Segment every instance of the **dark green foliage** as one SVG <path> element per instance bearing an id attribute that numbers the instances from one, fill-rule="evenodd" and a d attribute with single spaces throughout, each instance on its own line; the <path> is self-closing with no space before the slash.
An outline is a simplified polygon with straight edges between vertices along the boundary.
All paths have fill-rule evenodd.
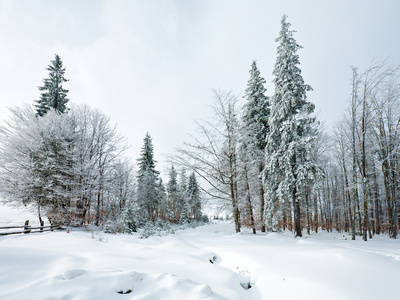
<path id="1" fill-rule="evenodd" d="M 267 221 L 270 229 L 276 229 L 280 220 L 285 220 L 288 214 L 287 209 L 292 202 L 292 211 L 295 227 L 295 236 L 301 236 L 300 209 L 300 202 L 303 201 L 304 196 L 312 186 L 318 169 L 310 154 L 316 138 L 314 127 L 315 117 L 310 116 L 314 110 L 314 104 L 307 101 L 306 93 L 312 89 L 309 85 L 305 84 L 299 68 L 300 61 L 296 51 L 301 48 L 293 37 L 293 31 L 289 30 L 290 24 L 286 21 L 287 15 L 282 17 L 280 35 L 276 40 L 279 44 L 277 50 L 277 59 L 273 73 L 274 77 L 275 93 L 272 99 L 270 122 L 270 130 L 267 137 L 266 154 L 266 162 L 264 172 L 264 182 L 267 203 L 266 208 Z"/>
<path id="2" fill-rule="evenodd" d="M 139 172 L 138 178 L 143 177 L 146 171 L 148 170 L 156 176 L 158 176 L 159 172 L 155 170 L 155 165 L 156 161 L 154 159 L 154 149 L 151 136 L 147 132 L 146 135 L 144 139 L 144 143 L 141 150 L 140 157 L 138 160 L 139 170 L 138 174 Z"/>
<path id="3" fill-rule="evenodd" d="M 270 112 L 269 105 L 269 98 L 265 94 L 266 90 L 264 86 L 265 82 L 265 78 L 261 77 L 255 61 L 253 61 L 250 72 L 250 78 L 247 84 L 246 95 L 245 97 L 247 101 L 244 107 L 244 111 L 242 119 L 243 121 L 244 133 L 246 136 L 247 144 L 251 144 L 256 150 L 264 151 L 266 144 L 266 136 L 269 130 L 268 121 Z"/>
<path id="4" fill-rule="evenodd" d="M 250 72 L 250 78 L 247 84 L 246 97 L 247 101 L 243 108 L 242 125 L 240 137 L 240 155 L 242 163 L 242 172 L 241 176 L 245 179 L 245 183 L 247 208 L 247 213 L 246 220 L 248 218 L 255 234 L 255 225 L 252 200 L 250 189 L 250 185 L 255 186 L 259 186 L 259 216 L 261 231 L 265 232 L 264 217 L 264 191 L 262 187 L 261 176 L 251 176 L 251 174 L 259 175 L 262 171 L 264 167 L 264 161 L 266 142 L 266 137 L 269 131 L 269 120 L 270 114 L 269 99 L 265 94 L 266 90 L 264 86 L 266 80 L 260 74 L 255 61 L 253 61 Z"/>
<path id="5" fill-rule="evenodd" d="M 177 173 L 173 165 L 172 164 L 169 175 L 169 179 L 167 187 L 168 197 L 168 203 L 171 210 L 171 214 L 170 219 L 172 221 L 178 220 L 179 216 L 178 212 L 178 208 L 179 204 L 178 205 L 179 194 L 178 190 Z"/>
<path id="6" fill-rule="evenodd" d="M 127 202 L 124 210 L 122 214 L 123 214 L 122 219 L 122 229 L 124 233 L 128 233 L 130 234 L 137 231 L 137 224 L 135 218 L 136 218 L 135 213 L 133 206 L 131 202 Z"/>
<path id="7" fill-rule="evenodd" d="M 39 100 L 36 100 L 37 104 L 34 105 L 36 109 L 36 116 L 43 116 L 51 109 L 53 109 L 59 113 L 65 113 L 67 110 L 67 104 L 69 100 L 67 97 L 68 90 L 64 89 L 62 85 L 63 83 L 69 81 L 64 77 L 65 71 L 65 66 L 63 69 L 63 64 L 61 59 L 56 53 L 54 61 L 53 59 L 47 69 L 49 72 L 49 78 L 43 79 L 44 85 L 38 88 L 42 92 Z"/>
<path id="8" fill-rule="evenodd" d="M 200 220 L 202 216 L 201 209 L 201 205 L 200 192 L 196 177 L 194 171 L 189 177 L 187 192 L 188 203 L 190 211 L 189 212 L 190 217 L 195 220 Z"/>
<path id="9" fill-rule="evenodd" d="M 142 146 L 141 156 L 138 160 L 139 169 L 138 176 L 138 190 L 137 195 L 138 199 L 138 204 L 140 208 L 140 218 L 144 220 L 150 220 L 155 221 L 158 211 L 159 194 L 158 189 L 158 179 L 159 172 L 155 170 L 154 152 L 153 147 L 152 140 L 149 134 L 147 132 L 146 134 L 143 147 Z"/>

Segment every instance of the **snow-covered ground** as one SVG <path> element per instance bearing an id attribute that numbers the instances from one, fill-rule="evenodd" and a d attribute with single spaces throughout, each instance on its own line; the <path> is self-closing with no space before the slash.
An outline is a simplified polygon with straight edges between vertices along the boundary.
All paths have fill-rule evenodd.
<path id="1" fill-rule="evenodd" d="M 400 299 L 400 240 L 391 240 L 385 237 L 377 237 L 365 243 L 359 237 L 354 241 L 338 233 L 328 234 L 324 232 L 301 238 L 294 238 L 290 233 L 252 234 L 248 232 L 235 235 L 232 223 L 218 222 L 206 226 L 177 232 L 173 235 L 140 239 L 135 235 L 95 233 L 74 230 L 69 233 L 63 231 L 21 235 L 0 236 L 0 299 L 108 299 L 191 299 L 352 299 Z M 37 217 L 24 210 L 18 210 L 0 204 L 0 226 L 29 219 L 33 220 Z"/>

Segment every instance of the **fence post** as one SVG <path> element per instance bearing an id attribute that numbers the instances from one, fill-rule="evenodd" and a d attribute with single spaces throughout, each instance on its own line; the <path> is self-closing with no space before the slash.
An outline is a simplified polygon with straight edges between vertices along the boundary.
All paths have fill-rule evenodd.
<path id="1" fill-rule="evenodd" d="M 24 234 L 30 233 L 31 231 L 32 230 L 28 230 L 29 226 L 29 220 L 27 220 L 25 221 Z"/>
<path id="2" fill-rule="evenodd" d="M 42 219 L 40 222 L 40 227 L 41 225 L 40 231 L 43 232 L 44 221 Z"/>

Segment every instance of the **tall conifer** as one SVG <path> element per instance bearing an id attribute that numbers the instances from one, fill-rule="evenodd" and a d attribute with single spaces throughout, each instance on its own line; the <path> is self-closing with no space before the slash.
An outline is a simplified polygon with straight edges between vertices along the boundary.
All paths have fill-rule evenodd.
<path id="1" fill-rule="evenodd" d="M 42 92 L 39 100 L 36 100 L 37 104 L 34 105 L 36 109 L 36 116 L 43 116 L 51 109 L 53 109 L 59 113 L 65 113 L 67 110 L 67 104 L 69 100 L 67 97 L 68 90 L 64 89 L 62 85 L 63 83 L 68 81 L 64 76 L 65 72 L 65 68 L 60 57 L 56 53 L 54 61 L 53 59 L 50 65 L 46 68 L 49 72 L 49 77 L 44 79 L 43 80 L 44 85 L 38 88 Z"/>
<path id="2" fill-rule="evenodd" d="M 138 191 L 137 195 L 138 199 L 138 203 L 141 209 L 141 216 L 143 220 L 148 219 L 155 221 L 157 216 L 158 202 L 158 180 L 159 172 L 155 170 L 154 151 L 151 137 L 147 132 L 146 134 L 141 152 L 141 156 L 138 160 L 139 169 L 138 174 Z"/>
<path id="3" fill-rule="evenodd" d="M 315 137 L 315 131 L 312 126 L 316 118 L 309 116 L 314 110 L 314 104 L 307 101 L 306 92 L 312 90 L 310 86 L 304 83 L 299 66 L 299 56 L 295 53 L 301 48 L 293 37 L 293 31 L 289 30 L 290 24 L 286 21 L 288 16 L 284 15 L 281 22 L 281 30 L 279 36 L 276 40 L 279 44 L 277 50 L 277 59 L 273 73 L 274 77 L 275 93 L 272 100 L 271 113 L 269 121 L 270 131 L 267 138 L 266 153 L 266 162 L 264 174 L 264 184 L 267 199 L 266 214 L 270 228 L 277 227 L 280 220 L 285 223 L 291 212 L 286 215 L 287 200 L 291 202 L 293 211 L 295 236 L 301 236 L 300 211 L 300 202 L 304 197 L 306 190 L 310 185 L 313 177 L 318 168 L 309 156 Z"/>
<path id="4" fill-rule="evenodd" d="M 264 78 L 260 76 L 260 72 L 255 61 L 253 61 L 250 72 L 250 78 L 247 84 L 246 94 L 245 97 L 248 100 L 244 106 L 242 121 L 241 142 L 241 155 L 244 165 L 245 178 L 249 177 L 247 173 L 250 172 L 249 168 L 256 168 L 255 173 L 261 174 L 264 167 L 264 158 L 266 142 L 266 136 L 269 130 L 268 120 L 270 112 L 269 103 L 269 97 L 265 96 L 266 89 L 264 86 L 265 82 Z M 259 195 L 260 199 L 260 209 L 261 231 L 265 232 L 264 217 L 264 191 L 260 175 L 258 184 L 260 187 Z M 253 220 L 252 205 L 250 199 L 250 193 L 248 181 L 246 182 L 248 203 L 254 232 L 255 233 L 254 221 Z"/>

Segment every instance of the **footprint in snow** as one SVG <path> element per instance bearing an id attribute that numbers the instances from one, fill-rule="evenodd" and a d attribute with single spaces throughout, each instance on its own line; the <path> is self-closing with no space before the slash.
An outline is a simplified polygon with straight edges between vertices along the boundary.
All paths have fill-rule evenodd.
<path id="1" fill-rule="evenodd" d="M 209 259 L 209 262 L 213 264 L 217 263 L 218 258 L 215 254 L 213 257 Z"/>
<path id="2" fill-rule="evenodd" d="M 71 270 L 66 270 L 63 274 L 63 279 L 66 280 L 71 280 L 79 276 L 80 276 L 86 272 L 85 270 L 79 269 L 69 269 Z"/>

